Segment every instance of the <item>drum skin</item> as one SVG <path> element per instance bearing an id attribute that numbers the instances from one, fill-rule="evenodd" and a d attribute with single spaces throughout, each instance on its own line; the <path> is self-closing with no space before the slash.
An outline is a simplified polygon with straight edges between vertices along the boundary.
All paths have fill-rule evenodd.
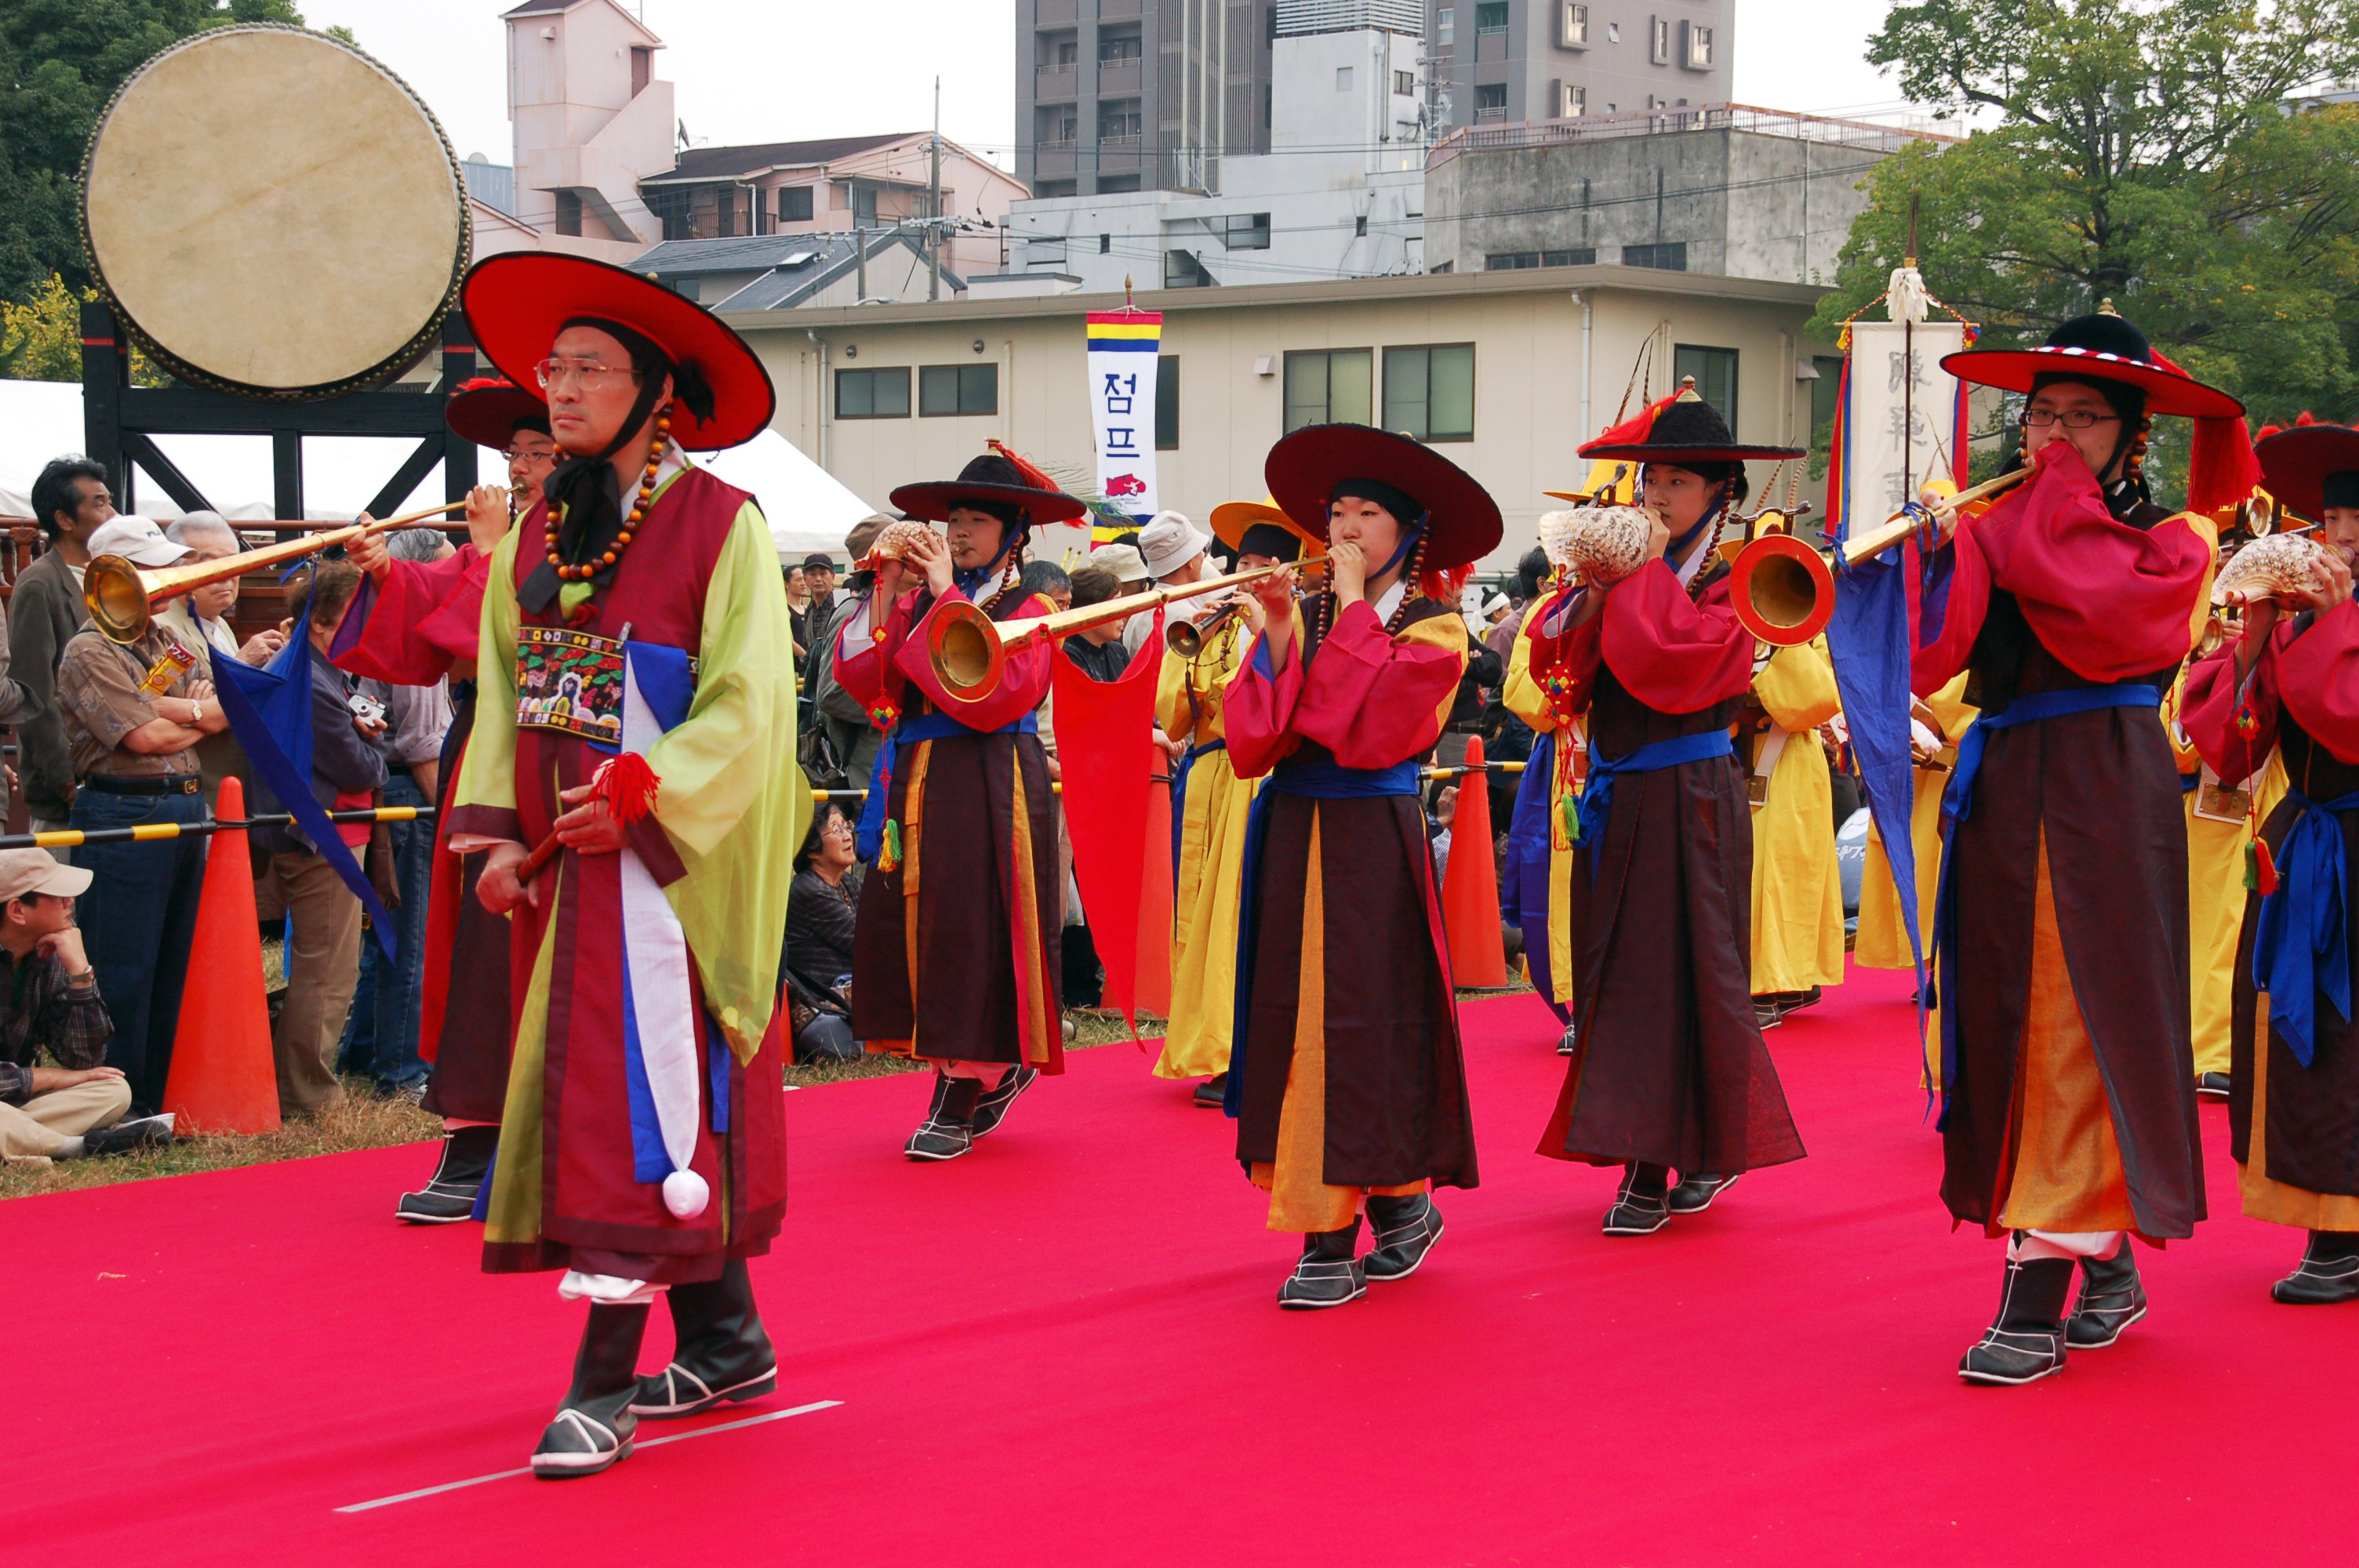
<path id="1" fill-rule="evenodd" d="M 322 397 L 381 384 L 416 362 L 437 341 L 470 256 L 471 227 L 462 172 L 438 122 L 404 83 L 357 50 L 322 35 L 274 26 L 243 26 L 203 31 L 155 56 L 124 83 L 95 128 L 83 162 L 83 232 L 92 274 L 140 344 L 183 381 L 270 399 Z"/>

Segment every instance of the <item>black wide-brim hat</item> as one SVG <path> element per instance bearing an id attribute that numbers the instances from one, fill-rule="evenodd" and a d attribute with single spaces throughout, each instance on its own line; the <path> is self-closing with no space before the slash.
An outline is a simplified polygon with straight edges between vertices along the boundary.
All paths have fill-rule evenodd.
<path id="1" fill-rule="evenodd" d="M 462 286 L 462 303 L 478 348 L 517 386 L 537 385 L 535 366 L 549 355 L 564 323 L 583 316 L 611 319 L 648 338 L 679 366 L 693 366 L 712 391 L 711 416 L 701 418 L 677 398 L 670 412 L 670 436 L 686 450 L 712 451 L 742 445 L 769 425 L 777 403 L 769 374 L 749 344 L 706 308 L 629 269 L 577 256 L 542 252 L 514 252 L 489 256 L 472 267 Z"/>
<path id="2" fill-rule="evenodd" d="M 1754 460 L 1785 460 L 1807 456 L 1807 449 L 1742 443 L 1736 441 L 1719 411 L 1687 389 L 1665 402 L 1652 406 L 1630 421 L 1609 429 L 1578 449 L 1578 457 L 1680 466 Z"/>
<path id="3" fill-rule="evenodd" d="M 504 379 L 485 377 L 464 382 L 450 398 L 445 410 L 446 424 L 455 433 L 476 446 L 500 450 L 507 447 L 517 429 L 528 427 L 545 435 L 549 430 L 549 411 L 543 399 L 531 391 Z"/>
<path id="4" fill-rule="evenodd" d="M 1328 424 L 1306 427 L 1285 437 L 1266 454 L 1264 479 L 1279 512 L 1323 546 L 1327 543 L 1331 499 L 1338 485 L 1352 480 L 1377 481 L 1407 494 L 1425 508 L 1428 518 L 1425 565 L 1429 570 L 1449 570 L 1478 561 L 1497 546 L 1505 533 L 1500 509 L 1479 482 L 1450 460 L 1413 438 L 1360 424 Z M 1400 517 L 1404 528 L 1417 520 Z"/>
<path id="5" fill-rule="evenodd" d="M 2144 394 L 2147 414 L 2198 418 L 2242 417 L 2244 405 L 2231 395 L 2195 380 L 2152 348 L 2144 331 L 2115 313 L 2102 311 L 2064 321 L 2037 348 L 1967 350 L 1943 357 L 1941 368 L 1962 382 L 2028 395 L 2041 375 L 2058 375 L 2082 381 L 2107 381 L 2133 386 Z"/>
<path id="6" fill-rule="evenodd" d="M 2359 488 L 2359 429 L 2338 425 L 2311 423 L 2292 426 L 2255 443 L 2254 451 L 2261 465 L 2265 488 L 2290 512 L 2308 522 L 2318 523 L 2328 503 L 2325 491 L 2331 476 L 2345 476 L 2336 489 Z"/>
<path id="7" fill-rule="evenodd" d="M 947 522 L 951 509 L 984 502 L 994 507 L 1020 508 L 1027 527 L 1071 521 L 1087 514 L 1088 507 L 1078 498 L 1027 482 L 1016 464 L 998 453 L 987 453 L 968 462 L 956 481 L 926 482 L 899 487 L 889 494 L 890 503 L 908 516 L 935 522 Z"/>

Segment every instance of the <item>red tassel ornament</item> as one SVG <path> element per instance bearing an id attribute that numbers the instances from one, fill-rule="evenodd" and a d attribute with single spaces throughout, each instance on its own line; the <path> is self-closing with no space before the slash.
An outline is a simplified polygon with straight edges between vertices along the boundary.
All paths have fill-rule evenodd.
<path id="1" fill-rule="evenodd" d="M 602 801 L 619 824 L 628 827 L 652 814 L 656 805 L 661 781 L 641 754 L 626 751 L 601 763 L 592 776 L 592 797 Z"/>

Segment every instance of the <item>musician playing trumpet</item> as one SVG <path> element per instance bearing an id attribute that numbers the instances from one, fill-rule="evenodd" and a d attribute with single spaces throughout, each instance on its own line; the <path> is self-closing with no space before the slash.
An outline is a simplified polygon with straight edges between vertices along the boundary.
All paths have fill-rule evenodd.
<path id="1" fill-rule="evenodd" d="M 1698 1213 L 1743 1173 L 1804 1155 L 1751 1002 L 1749 905 L 1753 827 L 1729 733 L 1752 677 L 1754 640 L 1731 610 L 1727 566 L 1712 545 L 1732 507 L 1746 494 L 1745 460 L 1799 457 L 1798 451 L 1738 444 L 1717 411 L 1687 388 L 1581 449 L 1581 456 L 1639 462 L 1650 527 L 1639 557 L 1591 571 L 1593 580 L 1531 618 L 1528 671 L 1572 715 L 1586 715 L 1590 773 L 1575 822 L 1571 911 L 1575 1048 L 1538 1152 L 1553 1158 L 1622 1168 L 1622 1183 L 1602 1225 L 1606 1236 L 1643 1236 L 1663 1227 L 1673 1211 L 1669 1172 L 1680 1171 L 1679 1213 Z"/>
<path id="2" fill-rule="evenodd" d="M 2359 1179 L 2354 1179 L 2354 1151 L 2359 1151 L 2359 1031 L 2354 1028 L 2354 933 L 2349 890 L 2359 883 L 2359 609 L 2353 605 L 2353 557 L 2359 549 L 2359 430 L 2305 423 L 2263 440 L 2256 449 L 2268 491 L 2298 514 L 2319 519 L 2318 546 L 2303 569 L 2253 587 L 2241 637 L 2201 659 L 2188 676 L 2184 726 L 2218 777 L 2244 776 L 2276 747 L 2287 773 L 2288 793 L 2268 816 L 2252 857 L 2258 896 L 2247 896 L 2234 972 L 2230 1123 L 2244 1212 L 2252 1217 L 2308 1231 L 2307 1248 L 2293 1273 L 2273 1284 L 2273 1299 L 2290 1305 L 2359 1301 Z"/>

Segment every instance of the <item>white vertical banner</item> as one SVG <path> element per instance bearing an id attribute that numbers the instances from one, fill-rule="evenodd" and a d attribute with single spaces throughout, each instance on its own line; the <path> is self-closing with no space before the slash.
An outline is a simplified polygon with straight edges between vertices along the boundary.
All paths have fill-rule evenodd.
<path id="1" fill-rule="evenodd" d="M 1087 314 L 1087 373 L 1099 491 L 1110 501 L 1141 524 L 1159 510 L 1156 475 L 1157 383 L 1162 316 L 1158 313 L 1127 309 Z M 1094 542 L 1103 543 L 1114 531 L 1100 523 Z"/>
<path id="2" fill-rule="evenodd" d="M 1841 422 L 1841 514 L 1846 533 L 1856 526 L 1874 526 L 1898 511 L 1930 480 L 1961 478 L 1965 458 L 1960 440 L 1961 388 L 1955 378 L 1940 368 L 1940 359 L 1965 348 L 1965 324 L 1956 321 L 1854 321 L 1849 327 L 1851 341 Z"/>

